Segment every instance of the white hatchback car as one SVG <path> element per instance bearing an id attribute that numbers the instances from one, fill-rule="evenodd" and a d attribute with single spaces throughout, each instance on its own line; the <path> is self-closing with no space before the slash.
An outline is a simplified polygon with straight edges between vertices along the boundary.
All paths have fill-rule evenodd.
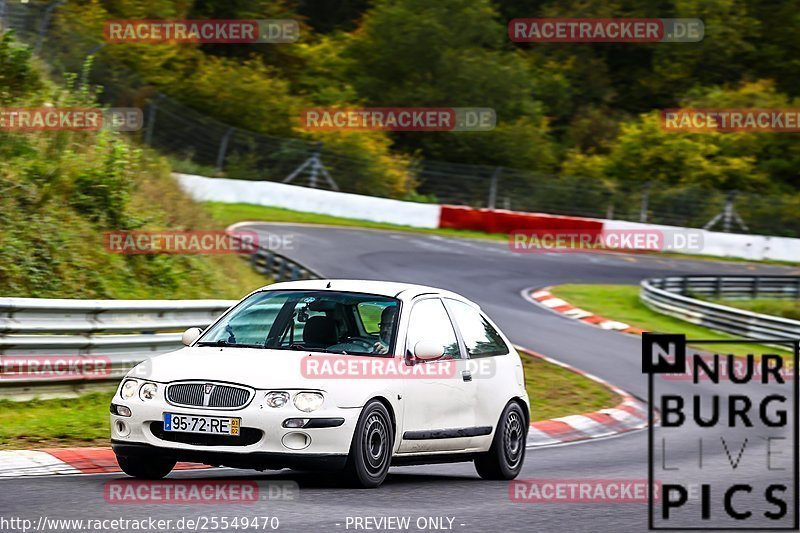
<path id="1" fill-rule="evenodd" d="M 383 482 L 390 466 L 444 462 L 474 461 L 481 478 L 512 479 L 522 470 L 529 419 L 529 404 L 520 357 L 511 344 L 477 305 L 454 293 L 417 285 L 373 281 L 315 280 L 272 284 L 248 295 L 202 332 L 196 327 L 184 333 L 185 348 L 149 359 L 128 372 L 111 403 L 112 446 L 123 472 L 138 478 L 160 479 L 170 472 L 178 460 L 253 469 L 341 469 L 355 486 L 376 487 Z"/>

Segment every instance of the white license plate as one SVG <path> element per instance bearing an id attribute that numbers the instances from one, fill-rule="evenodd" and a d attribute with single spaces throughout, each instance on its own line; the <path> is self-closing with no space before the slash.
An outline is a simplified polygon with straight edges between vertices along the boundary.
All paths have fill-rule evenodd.
<path id="1" fill-rule="evenodd" d="M 163 418 L 164 431 L 193 433 L 214 434 L 237 436 L 240 434 L 240 418 L 214 417 L 164 413 Z"/>

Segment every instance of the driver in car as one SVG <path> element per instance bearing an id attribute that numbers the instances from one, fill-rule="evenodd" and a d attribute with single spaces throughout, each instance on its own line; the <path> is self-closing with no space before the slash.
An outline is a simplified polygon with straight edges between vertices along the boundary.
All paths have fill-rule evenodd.
<path id="1" fill-rule="evenodd" d="M 397 306 L 389 306 L 382 311 L 379 325 L 380 329 L 379 334 L 379 340 L 373 344 L 373 353 L 378 354 L 387 354 L 389 350 L 389 346 L 391 342 L 391 337 L 397 315 Z"/>

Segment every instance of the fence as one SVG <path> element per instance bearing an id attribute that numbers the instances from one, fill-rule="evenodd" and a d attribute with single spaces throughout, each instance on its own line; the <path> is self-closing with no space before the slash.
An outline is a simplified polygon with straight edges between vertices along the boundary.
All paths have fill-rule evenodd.
<path id="1" fill-rule="evenodd" d="M 800 321 L 755 313 L 693 298 L 691 294 L 723 298 L 751 298 L 757 296 L 779 298 L 800 298 L 800 277 L 790 276 L 684 276 L 648 279 L 641 282 L 640 298 L 643 303 L 655 311 L 716 330 L 756 340 L 784 338 L 795 340 L 800 339 Z"/>
<path id="2" fill-rule="evenodd" d="M 734 196 L 727 192 L 689 186 L 653 187 L 648 184 L 629 185 L 624 190 L 588 177 L 557 175 L 503 167 L 426 160 L 407 163 L 377 160 L 368 155 L 332 149 L 309 138 L 285 138 L 252 131 L 224 122 L 183 104 L 147 80 L 112 57 L 100 36 L 81 30 L 81 22 L 58 18 L 66 3 L 62 0 L 49 3 L 0 1 L 0 25 L 11 28 L 47 62 L 56 77 L 67 72 L 79 73 L 89 55 L 95 59 L 87 81 L 104 86 L 101 97 L 106 104 L 143 107 L 145 124 L 139 140 L 172 157 L 175 171 L 251 180 L 284 181 L 305 163 L 320 162 L 333 178 L 333 183 L 321 178 L 318 165 L 308 164 L 308 171 L 294 176 L 292 183 L 383 197 L 405 197 L 439 203 L 625 220 L 688 227 L 704 227 L 714 219 L 718 230 L 738 229 L 740 220 L 746 223 L 747 231 L 767 235 L 800 236 L 800 224 L 788 197 L 751 194 Z M 398 174 L 407 176 L 401 191 L 377 177 Z"/>

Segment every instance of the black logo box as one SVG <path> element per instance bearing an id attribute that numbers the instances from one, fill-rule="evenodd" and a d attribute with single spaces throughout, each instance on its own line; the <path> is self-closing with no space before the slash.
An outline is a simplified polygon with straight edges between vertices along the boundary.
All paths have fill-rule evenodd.
<path id="1" fill-rule="evenodd" d="M 685 334 L 665 334 L 644 332 L 642 336 L 642 371 L 648 375 L 648 529 L 655 531 L 796 531 L 800 529 L 800 447 L 800 412 L 797 407 L 800 396 L 800 390 L 798 362 L 800 358 L 800 339 L 762 339 L 758 340 L 748 339 L 716 340 L 687 340 Z M 791 346 L 793 350 L 793 393 L 794 399 L 793 419 L 794 481 L 794 522 L 791 526 L 771 527 L 744 527 L 740 528 L 724 527 L 655 527 L 654 516 L 654 465 L 653 461 L 655 412 L 654 405 L 654 375 L 659 374 L 682 374 L 686 372 L 686 344 L 699 345 L 732 344 L 766 344 Z M 672 360 L 661 356 L 666 353 Z M 658 353 L 658 360 L 653 359 Z"/>

